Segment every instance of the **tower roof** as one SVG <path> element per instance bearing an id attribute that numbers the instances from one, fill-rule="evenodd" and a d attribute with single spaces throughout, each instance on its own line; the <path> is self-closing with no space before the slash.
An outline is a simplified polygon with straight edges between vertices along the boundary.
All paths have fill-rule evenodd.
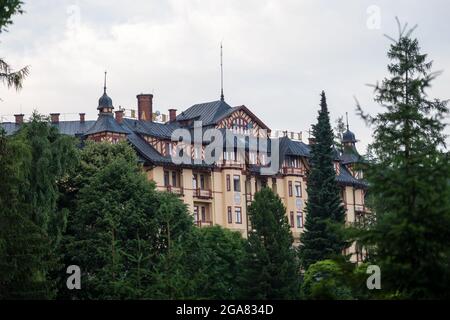
<path id="1" fill-rule="evenodd" d="M 104 85 L 104 92 L 102 96 L 100 97 L 97 110 L 102 110 L 103 108 L 107 108 L 114 109 L 112 99 L 107 95 L 106 90 L 106 79 L 107 73 L 105 70 Z"/>
<path id="2" fill-rule="evenodd" d="M 109 108 L 114 109 L 112 99 L 107 95 L 106 90 L 106 88 L 104 94 L 100 97 L 98 107 L 97 109 L 100 110 L 104 108 Z"/>
<path id="3" fill-rule="evenodd" d="M 357 141 L 354 133 L 347 129 L 347 131 L 343 133 L 342 138 L 342 142 L 345 143 L 356 143 Z"/>

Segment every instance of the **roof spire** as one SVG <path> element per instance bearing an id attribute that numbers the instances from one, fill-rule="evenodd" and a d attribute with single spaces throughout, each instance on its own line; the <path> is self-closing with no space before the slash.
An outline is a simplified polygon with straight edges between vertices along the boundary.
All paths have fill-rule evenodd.
<path id="1" fill-rule="evenodd" d="M 346 112 L 346 117 L 347 129 L 349 132 L 349 125 L 348 116 L 348 112 Z"/>
<path id="2" fill-rule="evenodd" d="M 223 82 L 224 82 L 223 79 L 223 46 L 221 41 L 220 48 L 220 57 L 221 75 L 221 101 L 224 101 L 224 97 Z"/>
<path id="3" fill-rule="evenodd" d="M 107 71 L 105 71 L 104 74 L 104 92 L 106 95 L 106 89 L 107 75 Z"/>

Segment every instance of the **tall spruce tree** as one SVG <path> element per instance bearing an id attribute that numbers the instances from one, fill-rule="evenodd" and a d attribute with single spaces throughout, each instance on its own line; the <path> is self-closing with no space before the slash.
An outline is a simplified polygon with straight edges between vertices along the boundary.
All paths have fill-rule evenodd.
<path id="1" fill-rule="evenodd" d="M 242 292 L 241 298 L 248 299 L 296 299 L 299 295 L 299 270 L 298 261 L 293 244 L 293 238 L 288 221 L 285 208 L 280 198 L 270 188 L 264 188 L 255 194 L 255 199 L 248 210 L 250 220 L 252 229 L 249 233 L 240 284 Z"/>
<path id="2" fill-rule="evenodd" d="M 366 177 L 370 184 L 373 208 L 376 213 L 376 220 L 367 231 L 363 232 L 361 239 L 367 246 L 374 247 L 372 254 L 373 262 L 379 264 L 381 268 L 384 292 L 407 298 L 449 298 L 450 276 L 450 196 L 449 192 L 450 168 L 448 154 L 445 153 L 444 118 L 448 114 L 447 101 L 427 98 L 426 91 L 437 74 L 430 72 L 432 64 L 420 50 L 418 40 L 411 37 L 412 29 L 408 31 L 399 24 L 399 39 L 393 41 L 388 52 L 388 57 L 392 62 L 387 66 L 390 76 L 385 78 L 381 84 L 375 86 L 375 101 L 385 109 L 373 117 L 364 113 L 358 105 L 362 115 L 374 129 L 374 141 L 371 146 L 375 159 L 368 166 Z"/>
<path id="3" fill-rule="evenodd" d="M 325 93 L 322 91 L 318 120 L 317 124 L 313 126 L 313 135 L 315 139 L 315 143 L 311 145 L 311 157 L 310 161 L 311 169 L 307 178 L 307 186 L 308 200 L 306 206 L 306 210 L 305 231 L 301 237 L 300 254 L 302 268 L 306 269 L 313 263 L 341 254 L 346 245 L 341 231 L 345 221 L 345 211 L 343 207 L 338 186 L 335 179 L 333 144 L 334 135 L 331 128 L 329 115 Z"/>

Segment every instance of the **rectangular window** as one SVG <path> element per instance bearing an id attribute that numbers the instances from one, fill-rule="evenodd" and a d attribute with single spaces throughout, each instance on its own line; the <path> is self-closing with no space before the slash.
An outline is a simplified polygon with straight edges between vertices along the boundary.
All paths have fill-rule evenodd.
<path id="1" fill-rule="evenodd" d="M 164 171 L 164 186 L 168 187 L 170 184 L 170 178 L 169 173 L 168 171 Z"/>
<path id="2" fill-rule="evenodd" d="M 200 187 L 203 191 L 205 188 L 205 179 L 204 175 L 200 175 Z"/>
<path id="3" fill-rule="evenodd" d="M 276 178 L 272 178 L 272 189 L 274 193 L 277 193 L 277 180 Z"/>
<path id="4" fill-rule="evenodd" d="M 236 207 L 235 209 L 236 219 L 236 223 L 238 224 L 242 224 L 242 212 L 240 207 Z"/>
<path id="5" fill-rule="evenodd" d="M 234 191 L 236 192 L 240 192 L 241 190 L 240 176 L 239 175 L 235 175 L 234 178 Z"/>
<path id="6" fill-rule="evenodd" d="M 229 206 L 228 209 L 228 213 L 227 211 L 228 215 L 228 223 L 231 224 L 233 220 L 232 217 L 232 207 Z"/>
<path id="7" fill-rule="evenodd" d="M 172 173 L 172 186 L 175 187 L 177 186 L 177 174 L 174 170 Z"/>
<path id="8" fill-rule="evenodd" d="M 166 153 L 165 151 L 166 156 L 171 156 L 172 152 L 172 143 L 167 143 L 169 142 L 165 143 Z"/>
<path id="9" fill-rule="evenodd" d="M 301 212 L 297 212 L 297 228 L 301 229 L 302 227 L 303 229 L 303 213 Z"/>
<path id="10" fill-rule="evenodd" d="M 194 206 L 194 221 L 197 223 L 199 220 L 199 208 L 198 206 Z"/>
<path id="11" fill-rule="evenodd" d="M 293 195 L 292 181 L 289 181 L 288 184 L 288 189 L 289 197 L 292 197 Z"/>
<path id="12" fill-rule="evenodd" d="M 294 222 L 294 212 L 291 211 L 290 214 L 290 224 L 291 228 L 294 228 L 295 227 Z"/>
<path id="13" fill-rule="evenodd" d="M 198 187 L 198 180 L 197 180 L 198 178 L 196 174 L 194 174 L 193 177 L 193 182 L 192 180 L 193 185 L 192 185 L 194 190 L 196 190 Z"/>
<path id="14" fill-rule="evenodd" d="M 201 208 L 201 212 L 202 222 L 206 222 L 206 207 L 202 206 Z"/>
<path id="15" fill-rule="evenodd" d="M 301 183 L 302 182 L 296 182 L 295 185 L 295 196 L 299 198 L 302 196 Z"/>
<path id="16" fill-rule="evenodd" d="M 226 187 L 227 191 L 231 191 L 231 179 L 230 175 L 227 175 L 226 178 Z"/>

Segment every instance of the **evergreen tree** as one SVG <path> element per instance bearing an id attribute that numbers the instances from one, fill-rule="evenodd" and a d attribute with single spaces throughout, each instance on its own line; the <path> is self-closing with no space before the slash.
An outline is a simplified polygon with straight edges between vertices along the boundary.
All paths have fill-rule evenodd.
<path id="1" fill-rule="evenodd" d="M 60 298 L 101 299 L 141 299 L 151 297 L 150 289 L 155 281 L 153 271 L 157 263 L 171 252 L 171 248 L 186 240 L 185 234 L 191 232 L 193 225 L 192 217 L 188 214 L 186 206 L 175 195 L 156 192 L 154 182 L 148 181 L 137 160 L 136 154 L 130 146 L 125 143 L 115 145 L 107 143 L 88 144 L 80 153 L 80 166 L 87 169 L 85 173 L 75 172 L 71 182 L 74 187 L 66 190 L 78 190 L 68 197 L 74 199 L 72 205 L 73 211 L 64 241 L 65 265 L 75 264 L 81 267 L 83 288 L 80 292 L 69 292 L 61 283 L 60 290 Z"/>
<path id="2" fill-rule="evenodd" d="M 58 269 L 59 257 L 58 253 L 59 243 L 65 224 L 66 211 L 58 207 L 58 200 L 59 194 L 57 184 L 59 180 L 64 179 L 72 160 L 75 149 L 71 141 L 57 133 L 46 120 L 35 113 L 30 122 L 24 125 L 15 136 L 6 138 L 2 132 L 1 150 L 2 174 L 1 179 L 2 193 L 0 203 L 1 214 L 0 219 L 0 237 L 2 256 L 0 267 L 3 271 L 1 275 L 7 277 L 2 286 L 4 297 L 15 298 L 53 298 L 55 293 L 55 278 L 52 273 Z"/>
<path id="3" fill-rule="evenodd" d="M 341 229 L 345 221 L 345 213 L 340 196 L 339 188 L 335 179 L 335 172 L 333 164 L 334 157 L 333 152 L 333 132 L 331 128 L 325 93 L 322 91 L 320 108 L 317 124 L 313 126 L 313 135 L 315 139 L 315 143 L 311 145 L 310 171 L 307 178 L 307 188 L 308 200 L 306 206 L 306 210 L 305 231 L 301 237 L 300 254 L 302 267 L 306 270 L 311 264 L 337 255 L 341 255 L 343 250 L 346 246 Z"/>
<path id="4" fill-rule="evenodd" d="M 334 140 L 334 144 L 338 151 L 339 150 L 341 152 L 343 151 L 343 147 L 342 142 L 343 134 L 346 130 L 346 127 L 343 118 L 343 116 L 339 116 L 341 117 L 338 117 L 336 121 L 335 120 L 336 125 L 334 129 L 334 135 L 335 133 Z"/>
<path id="5" fill-rule="evenodd" d="M 432 65 L 420 50 L 418 40 L 411 37 L 413 29 L 407 32 L 405 27 L 401 28 L 399 23 L 400 34 L 398 39 L 393 41 L 388 52 L 388 58 L 392 61 L 388 66 L 389 75 L 375 89 L 375 101 L 384 107 L 384 111 L 372 117 L 361 112 L 363 116 L 374 129 L 374 142 L 370 145 L 376 159 L 369 164 L 366 176 L 370 184 L 373 208 L 376 213 L 376 220 L 361 238 L 364 243 L 375 248 L 371 261 L 381 267 L 384 291 L 405 298 L 449 298 L 450 276 L 450 196 L 449 192 L 450 170 L 448 154 L 445 154 L 444 118 L 448 113 L 447 102 L 428 98 L 426 92 L 436 75 L 430 72 Z"/>
<path id="6" fill-rule="evenodd" d="M 293 244 L 293 238 L 286 215 L 286 211 L 279 197 L 270 188 L 264 188 L 255 194 L 255 200 L 249 207 L 248 212 L 252 228 L 249 232 L 248 239 L 246 246 L 246 254 L 244 258 L 240 284 L 242 292 L 241 298 L 248 299 L 297 299 L 299 292 L 299 272 L 298 261 Z"/>
<path id="7" fill-rule="evenodd" d="M 229 300 L 238 298 L 239 290 L 238 276 L 242 272 L 241 263 L 244 253 L 244 241 L 240 233 L 231 231 L 218 226 L 212 227 L 196 228 L 181 242 L 177 242 L 168 253 L 163 256 L 154 269 L 154 283 L 148 292 L 148 297 L 159 299 L 202 299 Z"/>

